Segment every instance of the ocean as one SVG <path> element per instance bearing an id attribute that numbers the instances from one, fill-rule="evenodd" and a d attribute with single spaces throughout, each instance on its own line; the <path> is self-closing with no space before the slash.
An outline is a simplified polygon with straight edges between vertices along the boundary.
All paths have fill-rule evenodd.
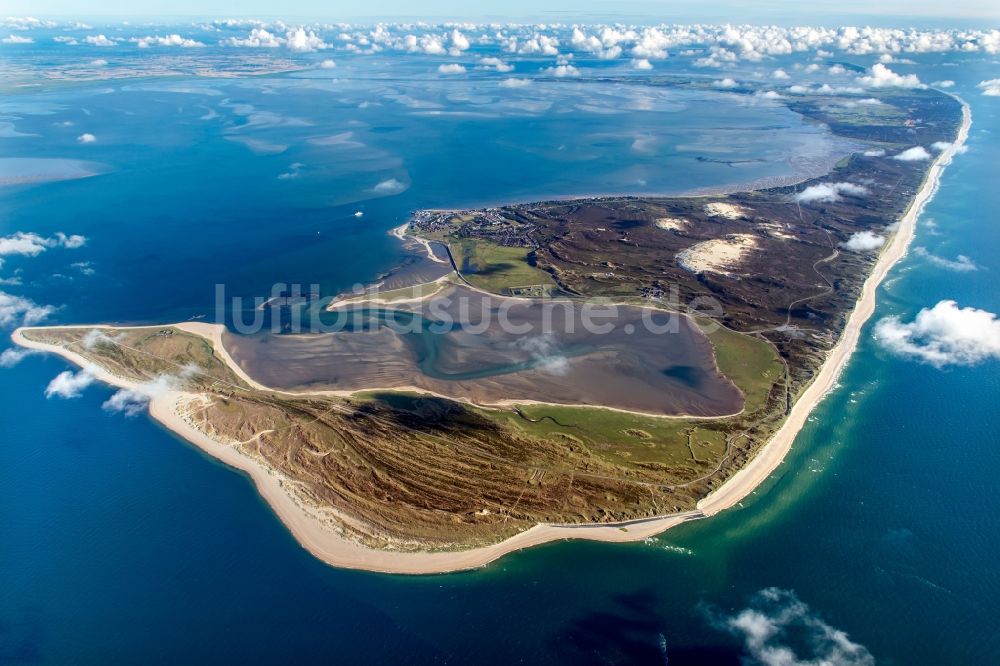
<path id="1" fill-rule="evenodd" d="M 882 664 L 992 663 L 1000 659 L 1000 596 L 997 435 L 1000 383 L 995 362 L 943 370 L 892 356 L 872 338 L 870 322 L 838 388 L 815 411 L 779 472 L 740 507 L 637 544 L 554 543 L 506 557 L 482 570 L 420 578 L 334 570 L 303 552 L 246 480 L 145 418 L 102 412 L 110 388 L 93 386 L 76 400 L 45 399 L 44 386 L 68 365 L 54 357 L 33 356 L 0 373 L 0 663 L 69 663 L 230 661 L 324 663 L 738 663 L 747 652 L 750 621 L 793 618 L 781 640 L 796 648 L 827 647 L 844 633 Z M 547 83 L 500 94 L 489 81 L 465 86 L 407 69 L 340 60 L 334 82 L 300 74 L 220 81 L 103 82 L 5 95 L 0 110 L 25 137 L 4 135 L 0 158 L 50 158 L 54 174 L 103 169 L 103 175 L 0 189 L 0 231 L 83 234 L 88 243 L 3 262 L 4 291 L 57 307 L 48 318 L 57 323 L 177 321 L 214 314 L 215 283 L 243 296 L 267 295 L 275 282 L 318 284 L 327 295 L 369 280 L 399 260 L 399 248 L 386 233 L 419 207 L 450 207 L 604 192 L 672 192 L 792 174 L 780 159 L 736 167 L 690 159 L 709 150 L 733 161 L 748 155 L 815 154 L 829 147 L 820 127 L 804 126 L 778 104 L 736 102 L 723 93 L 679 92 L 628 84 Z M 974 115 L 967 153 L 957 157 L 919 223 L 915 247 L 883 283 L 874 320 L 897 313 L 906 320 L 943 299 L 999 312 L 1000 233 L 993 221 L 1000 206 L 994 157 L 1000 149 L 999 102 L 979 94 L 974 84 L 992 76 L 989 61 L 925 56 L 914 69 L 924 80 L 953 79 Z M 951 271 L 933 258 L 967 255 L 980 269 Z M 91 145 L 76 142 L 84 131 L 97 137 Z"/>

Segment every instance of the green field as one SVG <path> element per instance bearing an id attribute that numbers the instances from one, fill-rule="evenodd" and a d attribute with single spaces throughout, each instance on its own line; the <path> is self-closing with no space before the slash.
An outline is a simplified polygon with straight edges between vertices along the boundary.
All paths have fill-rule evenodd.
<path id="1" fill-rule="evenodd" d="M 527 405 L 521 407 L 522 417 L 510 412 L 495 412 L 490 415 L 492 419 L 507 421 L 509 425 L 537 437 L 548 439 L 560 439 L 586 447 L 592 454 L 618 465 L 660 465 L 697 468 L 703 465 L 716 464 L 724 453 L 726 433 L 724 429 L 713 427 L 713 422 L 652 417 L 589 407 Z"/>
<path id="2" fill-rule="evenodd" d="M 717 364 L 722 372 L 740 388 L 746 399 L 743 415 L 736 417 L 707 420 L 652 417 L 589 407 L 526 405 L 520 407 L 523 417 L 507 412 L 485 412 L 491 417 L 538 437 L 564 439 L 577 442 L 605 460 L 622 465 L 643 465 L 654 464 L 697 468 L 716 464 L 725 453 L 727 434 L 743 429 L 746 417 L 766 408 L 768 397 L 774 384 L 782 380 L 784 368 L 774 349 L 763 340 L 720 328 L 709 335 L 716 351 Z"/>
<path id="3" fill-rule="evenodd" d="M 549 274 L 531 265 L 528 259 L 529 249 L 521 247 L 506 247 L 475 239 L 452 239 L 448 240 L 449 247 L 465 279 L 479 288 L 496 293 L 508 293 L 510 289 L 534 286 L 552 287 L 554 284 Z"/>
<path id="4" fill-rule="evenodd" d="M 775 350 L 766 342 L 761 339 L 720 327 L 708 336 L 715 349 L 716 361 L 720 371 L 740 388 L 745 398 L 745 413 L 753 413 L 764 407 L 772 386 L 783 378 L 784 367 Z"/>

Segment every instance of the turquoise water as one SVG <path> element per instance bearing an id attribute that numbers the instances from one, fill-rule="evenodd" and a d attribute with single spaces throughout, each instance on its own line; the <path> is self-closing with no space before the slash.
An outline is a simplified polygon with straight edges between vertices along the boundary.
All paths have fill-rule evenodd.
<path id="1" fill-rule="evenodd" d="M 129 419 L 100 410 L 110 390 L 95 386 L 74 401 L 46 400 L 41 390 L 66 365 L 56 358 L 31 357 L 0 375 L 0 521 L 0 663 L 174 663 L 197 660 L 399 663 L 739 663 L 742 640 L 719 628 L 719 619 L 749 607 L 759 590 L 790 590 L 828 625 L 844 631 L 883 664 L 991 663 L 1000 659 L 1000 601 L 997 434 L 1000 388 L 996 363 L 944 371 L 891 357 L 874 343 L 868 329 L 837 390 L 815 412 L 780 471 L 738 510 L 670 531 L 648 544 L 557 543 L 510 556 L 482 570 L 454 575 L 410 578 L 341 571 L 324 566 L 300 549 L 245 480 L 142 417 Z M 369 150 L 355 157 L 332 158 L 304 140 L 349 131 L 358 92 L 338 96 L 340 107 L 310 88 L 267 97 L 256 83 L 222 83 L 221 96 L 123 90 L 118 84 L 7 98 L 17 131 L 42 137 L 4 139 L 4 155 L 81 159 L 110 165 L 107 175 L 0 192 L 3 232 L 80 233 L 91 239 L 83 249 L 53 248 L 34 258 L 8 258 L 2 276 L 20 275 L 23 285 L 2 288 L 42 303 L 62 304 L 53 322 L 175 320 L 212 312 L 215 282 L 224 282 L 235 294 L 258 295 L 276 281 L 317 282 L 328 292 L 368 279 L 397 260 L 385 232 L 418 206 L 549 195 L 567 187 L 585 193 L 608 183 L 586 155 L 603 150 L 600 164 L 631 164 L 631 142 L 603 143 L 595 136 L 631 124 L 640 132 L 681 131 L 690 114 L 594 119 L 585 140 L 572 136 L 572 120 L 505 119 L 504 142 L 475 123 L 437 124 L 398 108 L 364 131 Z M 941 256 L 970 255 L 984 270 L 953 274 L 914 254 L 898 266 L 880 292 L 878 313 L 912 315 L 944 298 L 997 312 L 1000 233 L 993 221 L 1000 204 L 993 156 L 1000 150 L 1000 107 L 973 88 L 989 71 L 985 64 L 947 67 L 925 64 L 922 79 L 953 78 L 974 109 L 970 150 L 950 167 L 921 224 L 916 243 Z M 225 137 L 244 122 L 230 114 L 216 124 L 204 120 L 203 99 L 222 116 L 221 100 L 271 110 L 249 131 L 258 139 L 291 146 L 282 154 L 258 154 Z M 365 190 L 391 177 L 410 186 L 398 196 L 374 198 Z M 717 114 L 732 125 L 771 123 L 735 110 Z M 670 175 L 685 163 L 663 152 L 648 161 Z M 555 167 L 546 150 L 563 142 L 577 155 Z M 691 181 L 710 185 L 728 174 L 701 172 Z M 73 143 L 84 130 L 99 137 L 93 146 Z M 300 178 L 277 179 L 298 161 Z M 287 124 L 297 109 L 312 125 Z M 71 265 L 91 261 L 92 276 Z M 468 160 L 449 163 L 464 145 Z M 56 122 L 74 122 L 62 135 Z"/>

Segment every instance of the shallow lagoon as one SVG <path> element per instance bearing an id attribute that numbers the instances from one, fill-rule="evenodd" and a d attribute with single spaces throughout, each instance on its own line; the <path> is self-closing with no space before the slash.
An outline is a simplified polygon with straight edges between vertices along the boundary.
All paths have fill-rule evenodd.
<path id="1" fill-rule="evenodd" d="M 744 400 L 738 389 L 717 371 L 710 341 L 688 317 L 631 306 L 598 305 L 562 300 L 497 298 L 465 287 L 448 287 L 427 301 L 393 308 L 356 306 L 324 315 L 322 324 L 328 332 L 292 335 L 226 335 L 225 344 L 232 357 L 256 380 L 273 388 L 345 391 L 412 387 L 485 405 L 518 400 L 601 406 L 666 415 L 722 416 L 740 412 Z"/>

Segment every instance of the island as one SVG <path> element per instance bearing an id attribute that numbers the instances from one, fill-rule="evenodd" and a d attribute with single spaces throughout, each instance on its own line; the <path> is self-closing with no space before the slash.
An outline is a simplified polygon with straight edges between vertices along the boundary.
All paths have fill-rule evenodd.
<path id="1" fill-rule="evenodd" d="M 22 346 L 58 354 L 109 384 L 149 399 L 150 414 L 182 438 L 247 475 L 302 546 L 333 566 L 399 573 L 446 572 L 482 566 L 509 552 L 558 539 L 634 541 L 735 506 L 778 467 L 810 412 L 834 385 L 872 311 L 879 282 L 906 251 L 920 211 L 936 190 L 941 173 L 965 142 L 971 121 L 968 107 L 951 95 L 933 89 L 889 90 L 871 94 L 853 92 L 789 95 L 781 103 L 855 146 L 822 173 L 805 180 L 672 197 L 591 197 L 466 210 L 419 211 L 394 233 L 413 256 L 366 291 L 337 296 L 323 310 L 334 332 L 269 336 L 236 336 L 220 324 L 192 323 L 137 327 L 85 325 L 20 328 L 12 336 Z M 587 308 L 613 308 L 613 330 L 597 335 L 578 319 Z M 505 316 L 508 326 L 476 326 L 461 309 Z M 537 327 L 544 316 L 560 316 L 559 326 Z M 749 86 L 733 94 L 760 95 Z"/>

